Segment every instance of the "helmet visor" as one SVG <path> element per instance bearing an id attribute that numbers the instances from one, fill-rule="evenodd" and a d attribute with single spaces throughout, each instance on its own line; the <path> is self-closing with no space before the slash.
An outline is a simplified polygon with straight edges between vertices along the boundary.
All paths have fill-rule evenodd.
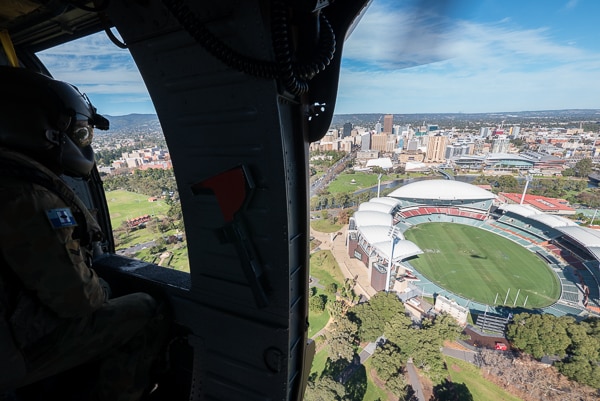
<path id="1" fill-rule="evenodd" d="M 93 127 L 89 124 L 88 120 L 76 120 L 73 125 L 73 127 L 69 135 L 75 144 L 81 148 L 85 147 L 90 145 L 93 139 Z"/>

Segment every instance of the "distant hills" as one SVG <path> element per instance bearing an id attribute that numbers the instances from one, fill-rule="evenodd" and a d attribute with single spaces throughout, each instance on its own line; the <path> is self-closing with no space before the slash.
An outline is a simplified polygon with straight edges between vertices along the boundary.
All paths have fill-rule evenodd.
<path id="1" fill-rule="evenodd" d="M 517 112 L 473 113 L 427 113 L 405 114 L 394 114 L 394 124 L 406 125 L 437 124 L 443 127 L 453 126 L 458 127 L 477 125 L 483 126 L 487 125 L 492 126 L 501 124 L 546 125 L 557 123 L 570 123 L 574 124 L 580 122 L 596 123 L 600 124 L 600 109 L 570 109 L 566 110 L 525 111 Z M 110 120 L 111 126 L 110 132 L 136 131 L 142 128 L 161 129 L 157 114 L 131 114 L 119 116 L 105 116 Z M 373 127 L 378 121 L 383 123 L 383 116 L 389 113 L 363 113 L 361 114 L 337 114 L 333 116 L 331 126 L 338 128 L 349 122 L 356 126 Z"/>
<path id="2" fill-rule="evenodd" d="M 156 114 L 127 114 L 129 115 L 114 116 L 104 115 L 110 122 L 110 132 L 134 131 L 144 127 L 148 127 L 156 129 L 160 129 L 160 124 Z"/>
<path id="3" fill-rule="evenodd" d="M 437 124 L 441 126 L 468 126 L 472 124 L 484 125 L 488 124 L 492 126 L 502 123 L 509 124 L 547 124 L 563 122 L 595 122 L 600 121 L 600 109 L 570 109 L 564 110 L 527 111 L 515 112 L 473 113 L 436 113 L 394 114 L 394 124 L 406 125 Z M 378 122 L 383 123 L 383 118 L 386 113 L 371 113 L 367 114 L 341 114 L 332 116 L 332 127 L 340 127 L 345 123 L 349 122 L 355 125 L 370 127 Z"/>

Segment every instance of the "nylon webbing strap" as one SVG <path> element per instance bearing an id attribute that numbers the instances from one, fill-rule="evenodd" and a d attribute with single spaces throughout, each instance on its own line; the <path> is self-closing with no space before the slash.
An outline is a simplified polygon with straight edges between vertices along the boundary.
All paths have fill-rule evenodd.
<path id="1" fill-rule="evenodd" d="M 84 211 L 80 205 L 76 200 L 75 195 L 71 189 L 67 187 L 65 183 L 58 179 L 53 179 L 43 172 L 39 170 L 14 160 L 4 158 L 0 158 L 0 177 L 7 177 L 20 179 L 40 185 L 51 191 L 61 198 L 65 203 L 75 209 L 75 212 L 83 217 L 77 221 L 82 225 L 81 234 L 88 236 L 87 226 Z"/>

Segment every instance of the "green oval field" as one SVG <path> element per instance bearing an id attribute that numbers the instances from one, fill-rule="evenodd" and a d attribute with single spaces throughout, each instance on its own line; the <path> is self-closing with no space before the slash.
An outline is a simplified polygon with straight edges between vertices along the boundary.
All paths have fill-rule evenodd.
<path id="1" fill-rule="evenodd" d="M 448 291 L 477 302 L 492 305 L 503 305 L 536 308 L 552 305 L 559 298 L 561 291 L 559 280 L 545 263 L 529 250 L 503 237 L 481 229 L 461 224 L 441 223 L 425 223 L 411 228 L 405 234 L 406 238 L 419 246 L 425 253 L 409 261 L 418 271 L 430 280 Z"/>

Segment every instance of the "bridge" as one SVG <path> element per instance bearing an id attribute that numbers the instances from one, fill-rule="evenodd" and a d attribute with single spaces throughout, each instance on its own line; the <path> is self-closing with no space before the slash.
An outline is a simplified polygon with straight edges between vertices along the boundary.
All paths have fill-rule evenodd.
<path id="1" fill-rule="evenodd" d="M 433 168 L 432 170 L 435 172 L 440 174 L 444 176 L 445 179 L 450 180 L 455 180 L 455 177 L 449 172 L 445 170 L 438 168 Z"/>

